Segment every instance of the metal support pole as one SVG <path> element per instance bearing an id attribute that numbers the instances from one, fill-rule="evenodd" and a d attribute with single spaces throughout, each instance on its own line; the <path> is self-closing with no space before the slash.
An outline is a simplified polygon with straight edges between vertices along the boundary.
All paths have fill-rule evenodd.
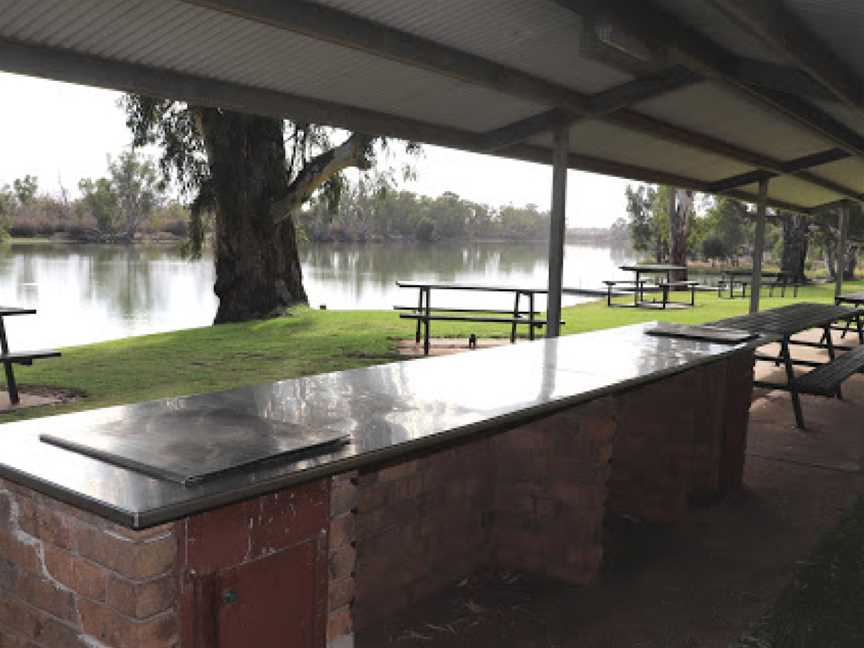
<path id="1" fill-rule="evenodd" d="M 839 297 L 842 293 L 845 267 L 846 261 L 846 253 L 848 233 L 849 206 L 845 204 L 841 206 L 839 216 L 839 240 L 835 263 L 836 263 L 836 270 L 835 297 Z"/>
<path id="2" fill-rule="evenodd" d="M 556 337 L 560 334 L 561 304 L 563 273 L 566 200 L 568 161 L 570 142 L 569 127 L 562 127 L 555 131 L 554 140 L 552 198 L 550 217 L 548 295 L 547 296 L 547 322 L 546 337 Z"/>
<path id="3" fill-rule="evenodd" d="M 749 313 L 755 313 L 759 311 L 759 303 L 761 287 L 762 261 L 765 241 L 766 207 L 768 184 L 768 179 L 763 179 L 759 181 L 759 189 L 757 207 L 757 217 L 752 265 L 752 270 L 750 304 Z"/>

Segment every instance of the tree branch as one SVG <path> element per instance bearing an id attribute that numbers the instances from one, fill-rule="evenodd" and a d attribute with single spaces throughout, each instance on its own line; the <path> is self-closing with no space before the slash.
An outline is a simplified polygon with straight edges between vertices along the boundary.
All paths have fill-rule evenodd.
<path id="1" fill-rule="evenodd" d="M 275 222 L 280 222 L 288 218 L 310 198 L 314 191 L 335 175 L 350 167 L 356 167 L 360 169 L 368 169 L 371 163 L 369 159 L 369 149 L 374 137 L 365 134 L 355 133 L 340 145 L 315 157 L 305 164 L 289 187 L 287 195 L 272 204 L 271 213 Z"/>

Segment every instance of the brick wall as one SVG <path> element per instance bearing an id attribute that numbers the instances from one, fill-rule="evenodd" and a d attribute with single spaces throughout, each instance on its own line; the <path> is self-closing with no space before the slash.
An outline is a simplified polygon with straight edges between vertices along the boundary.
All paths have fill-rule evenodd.
<path id="1" fill-rule="evenodd" d="M 725 493 L 740 486 L 743 470 L 752 378 L 752 355 L 744 353 L 648 384 L 615 396 L 618 421 L 609 486 L 609 509 L 614 512 L 631 514 L 653 522 L 676 522 L 684 516 L 690 501 Z"/>
<path id="2" fill-rule="evenodd" d="M 534 571 L 576 583 L 588 583 L 598 572 L 602 559 L 602 521 L 607 473 L 615 426 L 610 399 L 603 399 L 485 438 L 475 439 L 436 453 L 374 470 L 363 470 L 356 476 L 354 521 L 346 524 L 355 530 L 353 601 L 353 625 L 360 629 L 486 566 L 495 565 Z"/>
<path id="3" fill-rule="evenodd" d="M 4 648 L 64 648 L 102 646 L 117 648 L 160 648 L 178 645 L 179 629 L 175 604 L 177 540 L 174 525 L 166 525 L 140 532 L 134 532 L 6 481 L 0 480 L 0 645 Z"/>
<path id="4" fill-rule="evenodd" d="M 574 583 L 591 582 L 602 563 L 602 521 L 606 509 L 662 520 L 679 520 L 692 496 L 727 491 L 741 484 L 753 359 L 744 354 L 611 397 L 599 399 L 491 436 L 478 438 L 413 459 L 304 484 L 141 532 L 131 531 L 7 481 L 0 480 L 0 648 L 208 648 L 215 645 L 296 646 L 351 648 L 354 631 L 402 608 L 485 566 L 497 566 L 539 573 Z"/>

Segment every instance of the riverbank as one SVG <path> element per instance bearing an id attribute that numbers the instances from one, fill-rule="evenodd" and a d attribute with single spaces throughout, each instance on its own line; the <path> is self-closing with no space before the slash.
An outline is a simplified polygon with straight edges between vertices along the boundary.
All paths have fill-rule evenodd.
<path id="1" fill-rule="evenodd" d="M 270 320 L 196 328 L 66 348 L 62 358 L 15 369 L 21 384 L 56 386 L 81 391 L 85 396 L 78 401 L 6 414 L 0 421 L 11 420 L 186 394 L 211 391 L 398 360 L 395 341 L 413 336 L 413 326 L 390 311 L 324 311 L 302 308 L 287 317 Z M 645 309 L 608 308 L 603 300 L 566 308 L 563 313 L 564 335 L 658 319 L 683 323 L 701 323 L 745 313 L 749 301 L 721 299 L 707 292 L 697 296 L 697 308 L 662 312 Z M 465 323 L 440 323 L 435 326 L 435 336 L 467 338 L 472 332 L 481 337 L 505 337 L 510 333 L 506 326 Z M 833 297 L 833 285 L 817 285 L 802 288 L 798 300 L 830 302 Z M 791 298 L 762 298 L 766 309 L 792 302 Z M 864 289 L 864 282 L 854 282 L 849 289 Z"/>

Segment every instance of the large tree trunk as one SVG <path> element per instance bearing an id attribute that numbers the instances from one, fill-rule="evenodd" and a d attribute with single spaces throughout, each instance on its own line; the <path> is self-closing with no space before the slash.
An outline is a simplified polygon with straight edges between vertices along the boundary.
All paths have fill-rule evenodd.
<path id="1" fill-rule="evenodd" d="M 798 214 L 787 213 L 780 215 L 782 227 L 783 243 L 781 265 L 781 270 L 791 276 L 798 283 L 806 281 L 805 272 L 805 264 L 808 248 L 810 223 L 808 219 Z"/>
<path id="2" fill-rule="evenodd" d="M 273 203 L 283 199 L 290 193 L 283 136 L 283 123 L 279 120 L 211 109 L 198 109 L 198 123 L 206 146 L 216 208 L 215 249 L 216 282 L 214 289 L 220 301 L 214 323 L 266 318 L 280 315 L 287 307 L 307 302 L 297 248 L 294 223 L 290 215 L 277 222 L 272 213 Z"/>
<path id="3" fill-rule="evenodd" d="M 670 192 L 669 199 L 669 229 L 670 251 L 670 263 L 674 265 L 686 266 L 688 259 L 688 242 L 690 221 L 693 199 L 692 192 L 681 190 Z M 671 278 L 674 282 L 687 280 L 687 270 L 671 272 Z"/>

